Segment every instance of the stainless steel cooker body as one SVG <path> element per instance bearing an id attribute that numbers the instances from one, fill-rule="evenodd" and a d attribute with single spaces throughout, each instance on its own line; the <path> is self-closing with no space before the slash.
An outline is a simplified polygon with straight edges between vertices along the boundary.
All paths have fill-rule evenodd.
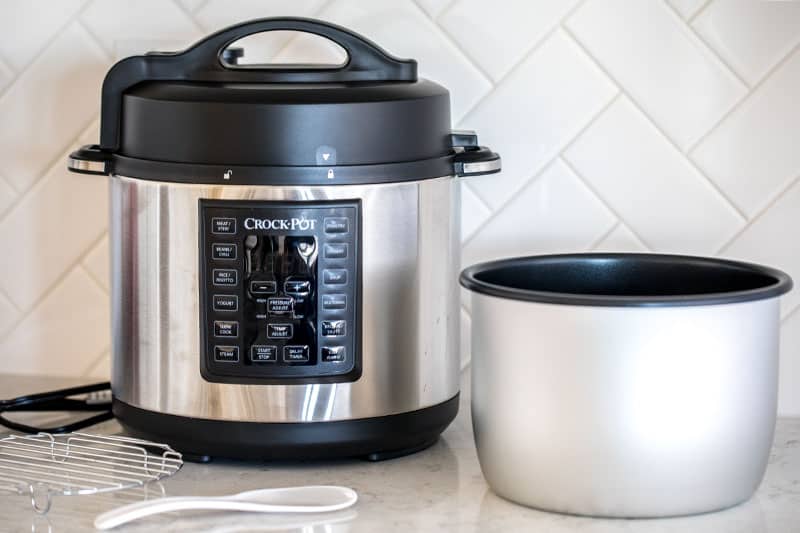
<path id="1" fill-rule="evenodd" d="M 457 277 L 459 266 L 459 187 L 453 177 L 385 184 L 299 187 L 181 184 L 112 176 L 110 230 L 112 286 L 112 386 L 116 400 L 146 411 L 196 419 L 266 423 L 327 422 L 380 417 L 419 410 L 453 399 L 459 391 L 459 326 Z M 244 384 L 208 382 L 200 374 L 201 332 L 198 278 L 198 202 L 202 199 L 302 202 L 326 200 L 361 200 L 362 238 L 361 376 L 353 382 L 296 384 Z"/>

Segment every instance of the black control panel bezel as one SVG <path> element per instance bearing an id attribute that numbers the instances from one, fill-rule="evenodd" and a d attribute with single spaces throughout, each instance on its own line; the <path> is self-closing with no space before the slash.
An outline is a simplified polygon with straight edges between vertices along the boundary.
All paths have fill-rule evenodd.
<path id="1" fill-rule="evenodd" d="M 247 200 L 221 200 L 199 199 L 198 204 L 198 222 L 199 270 L 198 274 L 200 347 L 199 366 L 202 377 L 208 382 L 239 384 L 279 384 L 284 385 L 353 382 L 360 378 L 362 371 L 361 345 L 362 277 L 361 201 L 357 199 L 324 201 L 294 202 Z M 206 212 L 208 208 L 234 211 L 242 215 L 235 217 L 239 226 L 245 214 L 279 210 L 320 210 L 319 225 L 323 225 L 326 209 L 349 208 L 354 210 L 354 227 L 349 229 L 349 239 L 352 244 L 352 256 L 354 272 L 348 269 L 348 293 L 353 296 L 347 306 L 351 319 L 346 322 L 347 331 L 346 336 L 350 337 L 346 365 L 325 364 L 301 364 L 288 366 L 289 372 L 265 370 L 271 367 L 270 363 L 254 364 L 248 361 L 249 343 L 241 338 L 231 343 L 238 346 L 239 352 L 238 362 L 234 364 L 221 364 L 213 360 L 213 352 L 216 344 L 225 344 L 214 337 L 213 324 L 215 319 L 222 319 L 212 310 L 215 288 L 212 272 L 214 268 L 235 268 L 239 271 L 236 289 L 227 289 L 227 293 L 235 292 L 239 304 L 236 311 L 223 313 L 222 317 L 239 322 L 241 331 L 245 320 L 244 312 L 247 290 L 243 272 L 243 257 L 239 254 L 236 260 L 212 260 L 211 248 L 216 241 L 237 243 L 241 255 L 241 240 L 247 231 L 238 227 L 233 235 L 208 238 L 213 232 L 207 226 Z M 323 298 L 327 293 L 321 289 L 325 262 L 318 261 L 316 307 L 321 310 Z M 296 236 L 308 235 L 307 231 L 277 230 L 273 232 L 256 230 L 256 233 Z M 319 259 L 323 257 L 323 248 L 330 241 L 319 239 L 318 244 Z M 321 335 L 320 329 L 324 317 L 317 315 L 317 339 Z M 321 354 L 323 344 L 316 345 L 317 355 Z M 324 226 L 318 232 L 324 234 Z"/>

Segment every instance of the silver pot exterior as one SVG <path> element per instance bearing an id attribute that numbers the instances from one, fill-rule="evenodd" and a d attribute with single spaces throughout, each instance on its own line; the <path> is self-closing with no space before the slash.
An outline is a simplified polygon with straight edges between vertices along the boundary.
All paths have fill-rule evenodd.
<path id="1" fill-rule="evenodd" d="M 776 417 L 779 335 L 779 298 L 741 303 L 676 307 L 601 307 L 536 303 L 506 299 L 472 292 L 472 417 L 481 468 L 491 487 L 503 497 L 532 507 L 574 514 L 621 517 L 652 517 L 698 513 L 728 507 L 748 499 L 760 484 L 767 464 Z"/>
<path id="2" fill-rule="evenodd" d="M 115 398 L 132 406 L 160 413 L 222 421 L 272 422 L 316 422 L 367 418 L 407 412 L 442 403 L 456 396 L 459 386 L 459 292 L 457 282 L 460 258 L 459 194 L 456 180 L 450 177 L 380 185 L 312 186 L 307 187 L 190 185 L 112 176 L 110 230 L 112 286 L 112 387 Z M 362 200 L 362 376 L 350 383 L 294 385 L 243 385 L 206 382 L 200 375 L 200 328 L 198 274 L 198 199 L 306 201 L 352 199 Z"/>

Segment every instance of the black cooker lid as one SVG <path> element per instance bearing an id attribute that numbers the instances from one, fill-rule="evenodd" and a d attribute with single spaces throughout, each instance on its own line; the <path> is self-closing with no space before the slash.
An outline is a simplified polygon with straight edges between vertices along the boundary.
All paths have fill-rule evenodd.
<path id="1" fill-rule="evenodd" d="M 440 85 L 417 77 L 417 61 L 393 57 L 366 38 L 333 24 L 305 18 L 268 18 L 236 25 L 205 38 L 181 53 L 154 53 L 126 58 L 113 66 L 103 83 L 100 145 L 86 146 L 70 155 L 70 170 L 89 173 L 112 174 L 167 181 L 207 183 L 290 185 L 373 183 L 425 179 L 455 174 L 468 175 L 499 172 L 500 156 L 478 145 L 475 135 L 450 132 L 449 92 Z M 236 65 L 242 51 L 228 46 L 251 34 L 275 30 L 296 30 L 323 36 L 342 46 L 348 57 L 343 65 Z"/>

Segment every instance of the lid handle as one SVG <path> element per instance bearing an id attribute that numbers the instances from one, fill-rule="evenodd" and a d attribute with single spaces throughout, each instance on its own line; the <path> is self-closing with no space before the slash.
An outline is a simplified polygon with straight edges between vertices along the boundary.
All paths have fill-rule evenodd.
<path id="1" fill-rule="evenodd" d="M 295 17 L 257 19 L 229 27 L 207 37 L 181 52 L 152 52 L 145 55 L 126 58 L 115 64 L 107 74 L 103 85 L 100 148 L 105 151 L 116 151 L 119 147 L 119 126 L 123 92 L 132 86 L 145 81 L 179 81 L 243 83 L 412 82 L 417 80 L 417 64 L 415 60 L 396 58 L 365 37 L 337 25 L 314 19 Z M 224 52 L 233 42 L 253 34 L 278 30 L 289 30 L 310 33 L 329 39 L 343 48 L 347 54 L 347 60 L 341 65 L 292 64 L 288 65 L 229 65 L 223 59 Z"/>

